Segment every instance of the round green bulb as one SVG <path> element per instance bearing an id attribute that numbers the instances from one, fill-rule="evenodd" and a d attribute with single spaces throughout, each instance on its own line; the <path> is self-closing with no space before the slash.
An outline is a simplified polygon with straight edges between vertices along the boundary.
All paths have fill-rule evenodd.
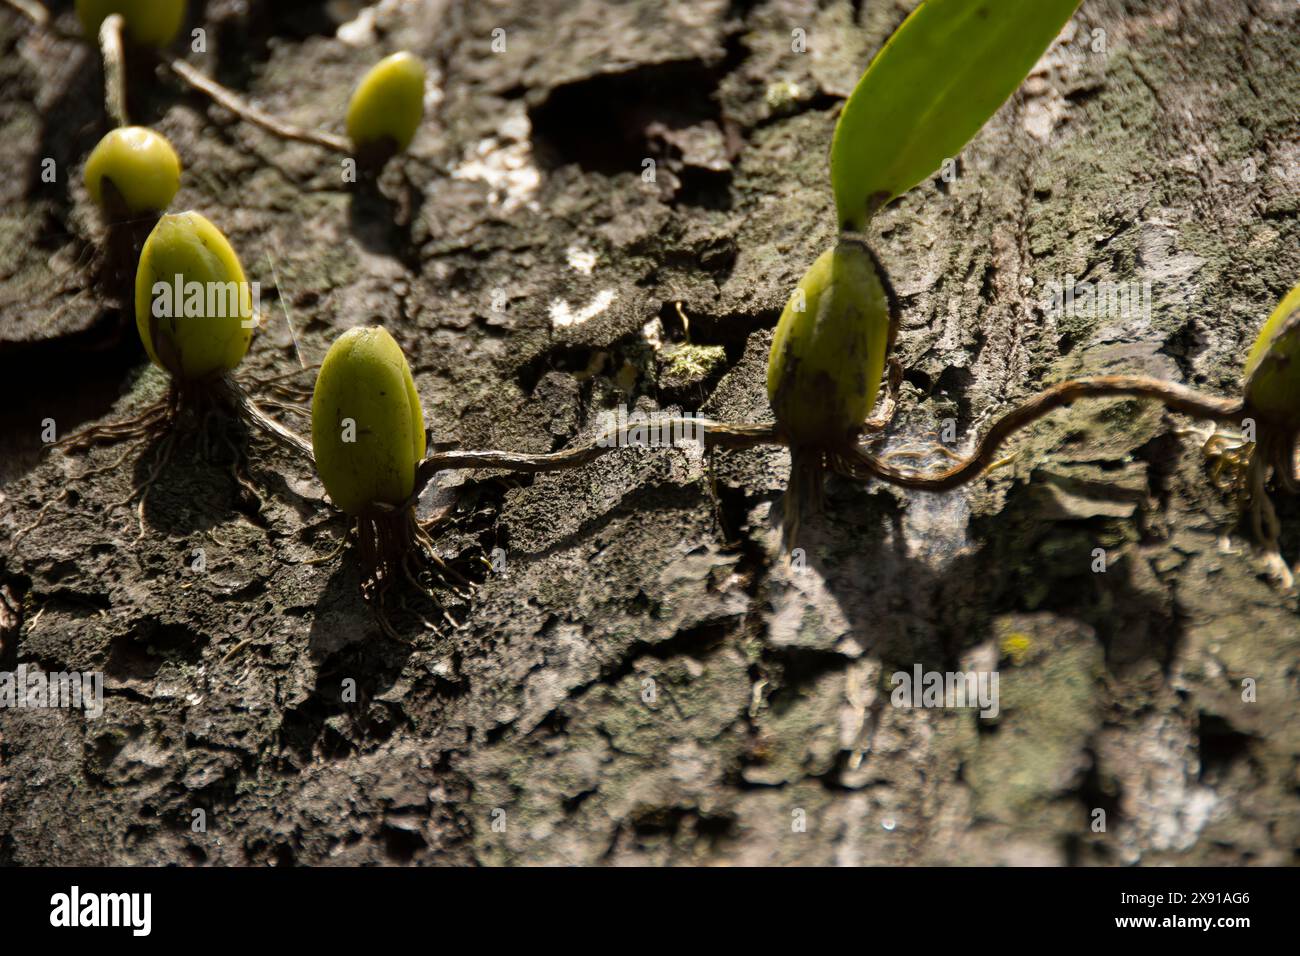
<path id="1" fill-rule="evenodd" d="M 137 215 L 147 212 L 161 212 L 170 204 L 179 188 L 182 168 L 179 157 L 167 139 L 151 129 L 133 126 L 114 129 L 103 137 L 88 157 L 84 174 L 85 184 L 93 200 L 101 209 L 110 210 L 117 200 L 112 194 L 115 190 L 128 215 Z M 111 190 L 104 189 L 106 184 L 111 184 Z"/>
<path id="2" fill-rule="evenodd" d="M 416 468 L 426 452 L 423 412 L 407 361 L 393 337 L 382 327 L 358 327 L 345 332 L 331 346 L 319 370 L 312 401 L 312 442 L 318 473 L 333 503 L 344 512 L 355 516 L 373 514 L 375 504 L 399 506 L 406 502 L 414 490 Z"/>
<path id="3" fill-rule="evenodd" d="M 1300 284 L 1296 284 L 1280 302 L 1264 325 L 1248 356 L 1245 370 L 1247 410 L 1285 427 L 1300 430 Z"/>
<path id="4" fill-rule="evenodd" d="M 136 316 L 138 333 L 152 361 L 182 380 L 202 380 L 234 368 L 248 351 L 255 322 L 253 295 L 237 255 L 222 232 L 205 217 L 193 211 L 162 216 L 144 244 L 136 274 Z"/>
<path id="5" fill-rule="evenodd" d="M 103 21 L 112 14 L 121 14 L 125 23 L 125 32 L 132 41 L 143 46 L 165 47 L 176 37 L 185 19 L 187 11 L 187 0 L 76 0 L 76 10 L 87 39 L 96 42 Z"/>
<path id="6" fill-rule="evenodd" d="M 423 118 L 424 106 L 425 69 L 423 63 L 410 52 L 399 52 L 383 59 L 365 75 L 351 99 L 346 115 L 346 131 L 356 150 L 377 145 L 386 140 L 391 141 L 397 152 L 404 151 L 410 145 Z"/>

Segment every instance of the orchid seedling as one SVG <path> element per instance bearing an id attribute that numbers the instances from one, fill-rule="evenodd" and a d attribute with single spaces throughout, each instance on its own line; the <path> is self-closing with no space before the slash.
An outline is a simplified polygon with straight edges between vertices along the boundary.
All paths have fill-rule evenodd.
<path id="1" fill-rule="evenodd" d="M 87 159 L 84 176 L 86 187 L 92 199 L 110 221 L 166 211 L 180 186 L 181 162 L 170 142 L 160 134 L 143 127 L 118 127 L 104 136 Z"/>
<path id="2" fill-rule="evenodd" d="M 350 535 L 355 539 L 363 567 L 362 591 L 388 635 L 397 637 L 384 612 L 384 596 L 400 574 L 433 602 L 448 625 L 457 626 L 434 589 L 451 581 L 468 591 L 473 585 L 440 558 L 428 530 L 430 523 L 417 520 L 416 470 L 426 454 L 426 436 L 422 408 L 406 358 L 392 336 L 382 327 L 357 327 L 345 332 L 332 344 L 320 368 L 312 400 L 312 444 L 318 474 L 332 502 L 352 520 Z M 465 600 L 467 594 L 452 587 L 454 593 Z"/>
<path id="3" fill-rule="evenodd" d="M 118 127 L 129 126 L 124 39 L 140 50 L 160 50 L 173 42 L 180 30 L 188 11 L 188 0 L 77 0 L 76 10 L 86 38 L 99 44 L 102 56 L 105 81 L 105 101 L 107 112 Z"/>
<path id="4" fill-rule="evenodd" d="M 415 511 L 422 491 L 442 470 L 487 469 L 531 473 L 578 468 L 620 448 L 616 428 L 580 446 L 550 453 L 534 454 L 492 450 L 428 449 L 423 414 L 408 365 L 402 351 L 386 330 L 377 327 L 350 329 L 334 342 L 321 366 L 312 400 L 312 442 L 318 474 L 333 503 L 350 518 L 351 527 L 335 552 L 310 563 L 328 561 L 354 541 L 362 563 L 362 594 L 375 610 L 385 633 L 398 638 L 384 612 L 384 598 L 393 583 L 403 577 L 437 606 L 445 622 L 456 623 L 439 598 L 436 588 L 448 587 L 456 597 L 466 601 L 473 585 L 439 557 L 429 532 L 446 514 L 421 522 Z M 776 442 L 771 425 L 736 425 L 691 418 L 671 419 L 660 425 L 670 430 L 688 426 L 706 447 L 744 448 Z"/>
<path id="5" fill-rule="evenodd" d="M 891 199 L 910 189 L 963 147 L 1017 87 L 1078 6 L 1078 0 L 925 0 L 901 25 L 870 64 L 839 116 L 832 140 L 830 173 L 841 235 L 833 249 L 820 256 L 800 282 L 781 315 L 771 349 L 767 384 L 778 435 L 791 449 L 791 478 L 785 499 L 784 542 L 790 548 L 804 508 L 818 506 L 825 470 L 854 475 L 864 429 L 878 434 L 890 422 L 888 414 L 866 426 L 886 364 L 890 364 L 890 407 L 902 370 L 891 353 L 900 317 L 887 272 L 863 235 L 873 214 Z"/>
<path id="6" fill-rule="evenodd" d="M 130 299 L 131 278 L 145 237 L 155 224 L 157 215 L 167 208 L 179 188 L 181 163 L 175 149 L 159 132 L 131 124 L 127 108 L 125 59 L 127 39 L 135 49 L 148 50 L 173 41 L 187 13 L 187 0 L 77 0 L 76 9 L 85 38 L 98 43 L 103 59 L 106 111 L 115 126 L 101 139 L 87 159 L 83 175 L 87 191 L 100 211 L 106 232 L 105 241 L 98 245 L 91 270 L 92 282 L 102 285 L 123 302 Z M 39 31 L 52 34 L 57 30 L 46 7 L 37 0 L 4 0 L 9 6 L 28 17 Z M 67 286 L 68 292 L 79 286 L 80 282 Z"/>
<path id="7" fill-rule="evenodd" d="M 785 544 L 789 547 L 805 505 L 816 502 L 823 469 L 861 480 L 875 479 L 916 490 L 941 491 L 957 487 L 983 474 L 1006 439 L 1042 416 L 1084 398 L 1132 397 L 1156 401 L 1175 411 L 1222 425 L 1242 425 L 1245 434 L 1214 431 L 1204 449 L 1215 462 L 1215 482 L 1225 473 L 1279 579 L 1289 586 L 1293 578 L 1278 553 L 1279 523 L 1266 489 L 1270 480 L 1293 494 L 1300 489 L 1295 464 L 1300 408 L 1300 285 L 1284 297 L 1261 331 L 1246 362 L 1244 398 L 1237 400 L 1204 395 L 1184 386 L 1142 376 L 1103 376 L 1062 381 L 1013 408 L 991 426 L 967 458 L 931 474 L 898 468 L 871 450 L 888 418 L 866 419 L 884 366 L 898 373 L 889 356 L 897 321 L 887 277 L 862 234 L 883 206 L 927 177 L 945 157 L 955 155 L 1017 85 L 1075 9 L 1075 0 L 925 0 L 893 35 L 869 67 L 838 119 L 831 150 L 831 175 L 841 235 L 835 247 L 814 262 L 786 306 L 773 339 L 767 387 L 776 419 L 775 438 L 791 448 L 792 472 L 785 502 Z"/>
<path id="8" fill-rule="evenodd" d="M 250 104 L 247 100 L 187 62 L 163 52 L 177 36 L 188 11 L 188 0 L 77 0 L 77 10 L 86 38 L 99 43 L 104 60 L 106 109 L 118 127 L 130 125 L 126 108 L 125 40 L 141 51 L 152 50 L 178 79 L 243 120 L 281 138 L 314 145 L 378 165 L 407 148 L 423 116 L 425 70 L 421 61 L 408 51 L 390 55 L 365 74 L 350 103 L 347 118 L 348 137 L 286 122 Z M 37 0 L 2 0 L 29 18 L 39 30 L 53 30 L 48 10 Z"/>
<path id="9" fill-rule="evenodd" d="M 159 133 L 144 127 L 126 126 L 113 129 L 102 138 L 88 157 L 84 172 L 85 185 L 92 200 L 100 210 L 107 233 L 95 271 L 123 300 L 129 300 L 132 277 L 144 240 L 157 222 L 157 218 L 171 203 L 180 187 L 181 161 L 169 141 Z"/>
<path id="10" fill-rule="evenodd" d="M 346 116 L 346 128 L 354 154 L 363 165 L 377 168 L 393 156 L 406 150 L 414 138 L 423 117 L 426 74 L 424 64 L 410 52 L 399 52 L 383 59 L 364 76 L 350 100 Z"/>
<path id="11" fill-rule="evenodd" d="M 778 323 L 769 360 L 768 393 L 776 419 L 775 436 L 791 448 L 792 472 L 785 500 L 785 544 L 789 548 L 805 506 L 816 503 L 825 469 L 859 480 L 876 479 L 913 489 L 937 491 L 959 486 L 984 472 L 1005 439 L 1043 415 L 1083 398 L 1134 397 L 1156 400 L 1174 410 L 1223 423 L 1240 418 L 1242 402 L 1201 395 L 1182 386 L 1140 376 L 1106 376 L 1065 381 L 1037 394 L 996 421 L 967 458 L 942 471 L 928 474 L 898 468 L 872 451 L 890 417 L 867 419 L 886 365 L 894 382 L 901 370 L 889 355 L 899 320 L 885 269 L 867 245 L 866 231 L 881 208 L 929 176 L 948 157 L 955 156 L 1021 82 L 1076 9 L 1078 0 L 924 0 L 894 33 L 868 67 L 836 122 L 830 157 L 831 180 L 841 235 L 835 247 L 817 260 L 796 288 Z M 1263 414 L 1300 396 L 1276 385 L 1257 358 L 1248 399 Z M 1259 487 L 1264 466 L 1277 472 L 1281 446 L 1294 447 L 1294 431 L 1275 430 L 1250 480 Z M 1287 350 L 1284 322 L 1276 318 L 1274 348 Z M 1267 501 L 1257 507 L 1267 523 Z"/>
<path id="12" fill-rule="evenodd" d="M 325 131 L 307 129 L 285 122 L 253 106 L 237 95 L 184 61 L 177 59 L 169 61 L 170 68 L 181 79 L 242 119 L 284 139 L 313 144 L 350 157 L 344 162 L 352 166 L 343 180 L 358 183 L 364 195 L 379 195 L 378 176 L 389 160 L 408 149 L 424 117 L 425 69 L 423 63 L 411 52 L 399 52 L 383 59 L 364 75 L 349 103 L 345 121 L 347 138 Z M 417 191 L 403 169 L 404 192 L 392 217 L 401 225 L 409 225 Z"/>
<path id="13" fill-rule="evenodd" d="M 247 352 L 258 320 L 256 287 L 249 284 L 238 257 L 223 233 L 205 217 L 193 211 L 163 216 L 145 241 L 136 272 L 135 291 L 136 328 L 149 359 L 170 377 L 166 395 L 126 420 L 88 427 L 57 444 L 72 452 L 98 444 L 132 442 L 114 467 L 141 441 L 156 439 L 159 444 L 147 479 L 133 487 L 131 495 L 117 504 L 127 504 L 138 497 L 139 536 L 145 533 L 144 511 L 146 496 L 171 456 L 179 434 L 197 435 L 206 452 L 209 441 L 218 440 L 231 452 L 231 469 L 237 483 L 260 503 L 260 496 L 245 474 L 245 454 L 231 433 L 231 426 L 253 425 L 310 460 L 310 448 L 305 440 L 267 415 L 232 374 Z M 301 395 L 282 383 L 287 375 L 256 383 L 281 396 Z"/>
<path id="14" fill-rule="evenodd" d="M 1252 532 L 1274 570 L 1274 576 L 1287 588 L 1293 584 L 1292 574 L 1279 554 L 1280 523 L 1267 491 L 1270 480 L 1289 494 L 1300 493 L 1295 461 L 1300 427 L 1300 284 L 1295 285 L 1279 303 L 1262 328 L 1247 357 L 1244 374 L 1244 405 L 1237 420 L 1244 432 L 1238 433 L 1214 431 L 1203 448 L 1214 464 L 1213 478 L 1218 485 L 1227 474 L 1226 488 L 1237 498 L 1243 511 L 1250 515 Z"/>
<path id="15" fill-rule="evenodd" d="M 146 127 L 131 125 L 127 104 L 124 38 L 140 49 L 163 48 L 175 39 L 187 14 L 187 0 L 77 0 L 76 11 L 87 39 L 99 42 L 104 66 L 106 111 L 115 125 L 98 143 L 87 159 L 84 177 L 89 194 L 102 213 L 108 232 L 104 255 L 97 270 L 115 287 L 127 286 L 143 240 L 179 190 L 182 164 L 172 144 L 162 135 Z"/>
<path id="16" fill-rule="evenodd" d="M 424 116 L 425 69 L 422 62 L 411 52 L 399 52 L 383 59 L 364 75 L 349 103 L 345 120 L 347 138 L 323 131 L 305 129 L 285 122 L 253 106 L 233 92 L 180 59 L 169 61 L 170 68 L 181 79 L 242 119 L 286 140 L 310 143 L 336 152 L 355 157 L 362 172 L 374 173 L 391 157 L 407 150 Z"/>

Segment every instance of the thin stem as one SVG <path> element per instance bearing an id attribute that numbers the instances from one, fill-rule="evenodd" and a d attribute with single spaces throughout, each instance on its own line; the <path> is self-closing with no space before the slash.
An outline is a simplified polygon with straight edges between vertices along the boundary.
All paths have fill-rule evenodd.
<path id="1" fill-rule="evenodd" d="M 1079 399 L 1133 397 L 1154 400 L 1175 411 L 1220 422 L 1239 422 L 1245 407 L 1241 400 L 1207 396 L 1181 385 L 1141 376 L 1105 376 L 1065 381 L 1040 392 L 998 419 L 980 441 L 972 455 L 950 468 L 932 475 L 900 469 L 884 463 L 864 445 L 827 453 L 832 465 L 852 478 L 874 478 L 905 488 L 937 492 L 957 487 L 978 477 L 992 462 L 995 454 L 1010 436 L 1053 411 L 1068 406 Z M 434 452 L 418 464 L 412 496 L 400 508 L 412 505 L 439 471 L 462 469 L 490 469 L 534 473 L 580 467 L 626 445 L 627 425 L 607 431 L 583 445 L 543 454 L 490 450 L 450 450 Z M 776 424 L 743 424 L 719 422 L 703 418 L 675 417 L 654 422 L 657 433 L 691 435 L 707 448 L 745 449 L 762 445 L 790 445 L 787 437 L 779 433 Z M 314 460 L 310 443 L 266 414 L 240 386 L 233 384 L 235 399 L 253 424 L 310 460 Z"/>
<path id="2" fill-rule="evenodd" d="M 1012 434 L 1058 408 L 1065 407 L 1082 398 L 1133 397 L 1157 400 L 1172 410 L 1221 422 L 1239 421 L 1245 409 L 1242 400 L 1206 396 L 1184 386 L 1140 376 L 1102 376 L 1065 381 L 1047 389 L 1008 412 L 991 427 L 968 459 L 938 474 L 926 475 L 894 468 L 858 445 L 844 463 L 851 474 L 860 477 L 873 477 L 906 488 L 930 491 L 942 491 L 959 486 L 975 478 L 990 465 L 997 450 Z"/>
<path id="3" fill-rule="evenodd" d="M 119 14 L 112 14 L 102 22 L 99 33 L 99 40 L 103 61 L 105 84 L 105 106 L 110 117 L 117 126 L 125 127 L 130 125 L 126 102 L 126 86 L 123 36 L 124 18 Z"/>
<path id="4" fill-rule="evenodd" d="M 499 469 L 531 473 L 572 468 L 584 465 L 620 447 L 620 429 L 613 428 L 587 444 L 551 453 L 537 454 L 489 450 L 468 451 L 456 450 L 433 453 L 418 465 L 413 501 L 438 471 L 451 469 Z M 706 447 L 745 448 L 766 444 L 784 444 L 771 424 L 731 424 L 696 418 L 669 418 L 655 421 L 655 425 L 660 434 L 675 433 L 679 427 L 684 434 L 698 437 Z M 625 427 L 621 433 L 626 434 L 629 429 Z"/>
<path id="5" fill-rule="evenodd" d="M 1103 376 L 1065 381 L 1041 392 L 1005 414 L 985 434 L 970 457 L 935 475 L 904 470 L 886 464 L 862 445 L 829 456 L 839 469 L 859 479 L 875 478 L 901 487 L 929 491 L 945 491 L 973 480 L 991 464 L 999 447 L 1013 434 L 1055 410 L 1085 398 L 1137 397 L 1158 401 L 1174 411 L 1222 422 L 1238 421 L 1244 412 L 1243 401 L 1203 395 L 1184 386 L 1141 376 Z M 452 469 L 499 469 L 531 473 L 580 467 L 619 447 L 619 429 L 614 429 L 581 446 L 545 454 L 479 450 L 435 452 L 418 465 L 413 501 L 438 471 Z M 779 434 L 775 424 L 732 424 L 692 418 L 673 418 L 657 424 L 663 434 L 669 429 L 694 428 L 705 446 L 740 449 L 764 445 L 790 445 L 787 437 Z"/>
<path id="6" fill-rule="evenodd" d="M 311 130 L 286 123 L 253 106 L 229 89 L 201 72 L 183 60 L 172 59 L 165 62 L 184 83 L 206 95 L 221 106 L 248 122 L 284 139 L 312 144 L 348 155 L 352 153 L 351 142 L 345 138 L 323 131 Z"/>

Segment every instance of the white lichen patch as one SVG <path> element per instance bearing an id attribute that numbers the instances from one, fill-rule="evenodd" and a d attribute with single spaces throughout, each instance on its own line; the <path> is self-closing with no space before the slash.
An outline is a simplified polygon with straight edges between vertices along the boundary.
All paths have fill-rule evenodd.
<path id="1" fill-rule="evenodd" d="M 1168 309 L 1176 314 L 1185 310 L 1186 304 L 1200 301 L 1204 289 L 1213 278 L 1206 273 L 1207 260 L 1188 249 L 1172 213 L 1166 214 L 1162 210 L 1153 212 L 1150 219 L 1139 224 L 1137 238 L 1139 260 L 1142 265 L 1141 280 L 1149 284 L 1150 313 L 1157 316 Z M 1164 342 L 1165 333 L 1147 317 L 1145 322 L 1127 322 L 1118 333 L 1134 339 L 1144 331 L 1146 340 Z M 1193 367 L 1199 371 L 1208 370 L 1211 349 L 1207 353 L 1193 357 Z"/>
<path id="2" fill-rule="evenodd" d="M 566 251 L 566 256 L 569 266 L 580 274 L 585 275 L 591 275 L 594 270 L 598 258 L 595 253 L 577 246 L 570 246 Z"/>
<path id="3" fill-rule="evenodd" d="M 1222 816 L 1225 809 L 1219 795 L 1198 781 L 1200 768 L 1195 741 L 1187 724 L 1164 715 L 1151 715 L 1135 731 L 1107 733 L 1100 746 L 1107 765 L 1116 768 L 1121 796 L 1121 820 L 1126 821 L 1116 834 L 1124 863 L 1137 863 L 1147 851 L 1185 852 L 1196 844 L 1205 828 Z"/>
<path id="4" fill-rule="evenodd" d="M 498 135 L 482 139 L 467 151 L 463 160 L 451 173 L 452 178 L 483 182 L 488 186 L 488 203 L 500 206 L 503 212 L 509 213 L 523 207 L 536 212 L 539 208 L 534 197 L 540 185 L 540 172 L 533 163 L 530 139 L 531 125 L 521 105 L 498 126 Z"/>
<path id="5" fill-rule="evenodd" d="M 1069 113 L 1064 99 L 1054 88 L 1046 87 L 1039 98 L 1026 100 L 1022 124 L 1026 132 L 1035 139 L 1044 143 L 1048 141 L 1053 131 Z"/>
<path id="6" fill-rule="evenodd" d="M 433 113 L 442 103 L 444 96 L 441 80 L 441 75 L 439 71 L 431 69 L 426 72 L 424 99 L 424 107 L 426 115 Z"/>
<path id="7" fill-rule="evenodd" d="M 549 308 L 549 314 L 554 328 L 565 328 L 583 323 L 606 311 L 616 298 L 616 292 L 611 289 L 600 290 L 591 302 L 579 309 L 574 310 L 565 299 L 553 299 Z"/>
<path id="8" fill-rule="evenodd" d="M 1021 88 L 1024 99 L 1022 127 L 1031 137 L 1044 144 L 1069 115 L 1069 106 L 1058 85 L 1062 77 L 1074 78 L 1083 69 L 1083 55 L 1076 40 L 1081 40 L 1078 23 L 1073 20 L 1067 22 L 1061 32 L 1033 68 Z"/>
<path id="9" fill-rule="evenodd" d="M 968 536 L 971 511 L 968 498 L 962 494 L 938 495 L 921 492 L 910 495 L 902 520 L 902 529 L 909 555 L 937 569 L 963 554 L 968 554 L 972 549 Z"/>
<path id="10" fill-rule="evenodd" d="M 775 114 L 784 114 L 793 110 L 801 103 L 809 98 L 808 92 L 798 83 L 791 80 L 782 79 L 770 83 L 766 89 L 764 97 L 766 105 Z"/>
<path id="11" fill-rule="evenodd" d="M 811 648 L 839 653 L 849 658 L 860 658 L 866 649 L 855 634 L 852 623 L 831 590 L 820 568 L 812 564 L 803 564 L 808 560 L 803 552 L 796 549 L 789 562 L 781 562 L 773 566 L 772 578 L 781 585 L 774 588 L 771 600 L 773 609 L 768 621 L 768 642 L 775 647 Z M 772 531 L 772 539 L 774 544 L 779 532 Z"/>

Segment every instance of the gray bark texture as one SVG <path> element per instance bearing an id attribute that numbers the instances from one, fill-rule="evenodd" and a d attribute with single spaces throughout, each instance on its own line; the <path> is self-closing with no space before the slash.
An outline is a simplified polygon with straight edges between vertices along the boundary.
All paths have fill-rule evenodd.
<path id="1" fill-rule="evenodd" d="M 773 526 L 790 461 L 783 448 L 709 454 L 637 447 L 558 473 L 445 472 L 424 507 L 456 506 L 435 536 L 443 556 L 481 582 L 455 628 L 427 629 L 437 612 L 414 592 L 388 609 L 403 642 L 386 637 L 362 598 L 353 554 L 322 561 L 347 529 L 308 466 L 255 434 L 246 448 L 261 507 L 233 478 L 229 456 L 184 435 L 145 499 L 143 538 L 130 492 L 153 468 L 156 443 L 64 455 L 41 447 L 45 418 L 62 434 L 131 415 L 166 387 L 141 351 L 125 291 L 94 277 L 104 229 L 80 179 L 85 156 L 107 128 L 96 49 L 67 37 L 39 34 L 3 5 L 0 12 L 0 668 L 103 672 L 105 713 L 0 709 L 0 862 L 24 864 L 1286 864 L 1300 848 L 1300 633 L 1296 593 L 1271 583 L 1230 496 L 1213 486 L 1194 421 L 1136 401 L 1083 401 L 1022 433 L 986 478 L 942 496 L 834 479 L 793 563 Z M 337 133 L 356 78 L 381 55 L 406 47 L 429 62 L 436 93 L 411 153 L 388 166 L 376 196 L 342 183 L 339 156 L 250 127 L 146 62 L 130 67 L 132 118 L 169 136 L 186 165 L 175 208 L 201 210 L 228 234 L 269 313 L 238 376 L 267 376 L 317 361 L 345 328 L 382 323 L 405 349 L 436 441 L 540 453 L 592 439 L 611 408 L 693 411 L 730 422 L 768 421 L 765 366 L 775 321 L 799 277 L 835 235 L 826 155 L 839 106 L 912 0 L 653 0 L 504 3 L 386 0 L 376 6 L 215 1 L 190 12 L 209 47 L 186 58 L 274 115 Z M 879 214 L 870 234 L 904 306 L 897 354 L 907 371 L 888 449 L 924 449 L 953 420 L 959 449 L 1014 402 L 1071 375 L 1144 374 L 1237 395 L 1245 353 L 1270 310 L 1300 276 L 1299 24 L 1294 0 L 1086 0 L 1063 36 L 957 160 L 955 181 L 928 180 Z M 997 669 L 1001 712 L 894 707 L 891 674 Z M 1135 314 L 1054 314 L 1042 290 L 1070 280 L 1151 284 L 1151 309 Z M 1300 507 L 1278 494 L 1284 557 L 1300 550 Z M 67 3 L 55 23 L 76 29 Z"/>

